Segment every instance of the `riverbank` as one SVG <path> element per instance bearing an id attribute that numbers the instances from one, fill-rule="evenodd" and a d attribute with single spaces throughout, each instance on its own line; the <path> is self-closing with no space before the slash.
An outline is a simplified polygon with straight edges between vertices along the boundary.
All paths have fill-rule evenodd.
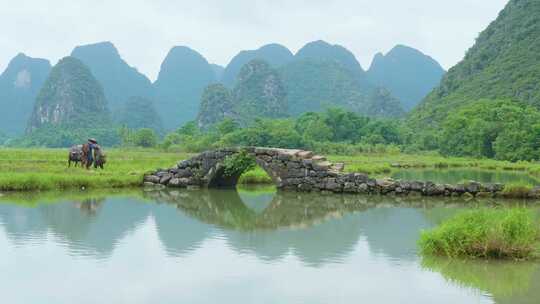
<path id="1" fill-rule="evenodd" d="M 92 188 L 115 188 L 136 187 L 140 186 L 144 173 L 159 168 L 167 168 L 175 164 L 180 160 L 191 158 L 192 154 L 139 149 L 107 149 L 108 162 L 104 171 L 92 169 L 88 171 L 78 168 L 67 168 L 67 161 L 68 149 L 0 149 L 0 191 L 21 191 L 54 190 Z M 395 153 L 385 154 L 366 154 L 351 156 L 328 156 L 329 161 L 345 163 L 345 172 L 357 172 L 364 173 L 377 177 L 388 176 L 397 171 L 418 168 L 432 169 L 457 168 L 491 170 L 505 172 L 513 171 L 526 173 L 535 176 L 540 176 L 540 164 L 527 162 L 511 163 L 502 161 L 461 158 L 446 158 L 433 154 L 421 154 L 415 155 Z M 243 174 L 239 179 L 239 184 L 273 184 L 270 178 L 262 168 L 257 167 L 252 170 Z M 535 185 L 524 183 L 509 183 L 505 192 L 510 196 L 519 197 L 524 193 L 528 193 Z"/>

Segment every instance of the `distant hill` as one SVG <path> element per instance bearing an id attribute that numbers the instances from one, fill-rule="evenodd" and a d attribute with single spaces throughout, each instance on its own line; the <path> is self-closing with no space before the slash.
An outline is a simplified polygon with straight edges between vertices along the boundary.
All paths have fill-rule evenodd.
<path id="1" fill-rule="evenodd" d="M 222 66 L 217 64 L 210 64 L 211 67 L 214 72 L 214 75 L 217 82 L 221 81 L 223 74 L 225 70 L 226 69 Z"/>
<path id="2" fill-rule="evenodd" d="M 279 67 L 289 62 L 293 59 L 293 55 L 289 49 L 279 44 L 268 44 L 256 50 L 248 50 L 242 51 L 232 59 L 225 69 L 221 81 L 224 84 L 229 87 L 233 87 L 235 83 L 238 74 L 244 65 L 255 59 L 260 59 L 265 61 L 272 67 Z"/>
<path id="3" fill-rule="evenodd" d="M 281 118 L 287 116 L 287 107 L 286 92 L 280 75 L 265 60 L 256 59 L 243 66 L 238 76 L 236 84 L 233 93 L 234 105 L 242 120 L 248 122 L 258 117 L 265 118 Z"/>
<path id="4" fill-rule="evenodd" d="M 123 60 L 115 46 L 110 42 L 102 42 L 100 43 L 78 46 L 72 51 L 71 56 L 80 60 L 89 67 L 92 73 L 99 82 L 102 85 L 111 110 L 115 110 L 121 108 L 126 101 L 132 96 L 138 96 L 150 98 L 154 97 L 153 87 L 151 81 L 143 74 L 137 71 L 137 69 L 130 66 Z"/>
<path id="5" fill-rule="evenodd" d="M 54 66 L 39 93 L 31 116 L 28 122 L 27 132 L 31 133 L 43 127 L 60 127 L 70 129 L 90 129 L 107 126 L 110 122 L 106 99 L 102 87 L 92 74 L 89 68 L 76 58 L 70 57 L 65 57 Z"/>
<path id="6" fill-rule="evenodd" d="M 410 110 L 416 105 L 439 84 L 445 71 L 437 61 L 415 49 L 402 45 L 398 45 L 385 55 L 380 53 L 375 56 L 368 72 L 368 77 L 371 82 L 380 87 L 384 87 L 390 91 L 392 95 L 400 100 L 406 110 Z"/>
<path id="7" fill-rule="evenodd" d="M 289 112 L 293 117 L 309 111 L 319 112 L 332 107 L 339 107 L 362 114 L 389 117 L 400 116 L 403 112 L 399 101 L 389 96 L 387 91 L 381 90 L 361 82 L 357 75 L 338 61 L 332 60 L 303 59 L 295 61 L 281 68 L 280 72 L 286 89 Z M 387 106 L 391 100 L 392 108 Z"/>
<path id="8" fill-rule="evenodd" d="M 446 118 L 448 114 L 463 106 L 473 103 L 481 99 L 508 99 L 524 102 L 540 108 L 540 0 L 511 0 L 500 13 L 497 19 L 488 26 L 478 37 L 475 44 L 467 53 L 464 59 L 449 71 L 444 77 L 441 83 L 413 112 L 409 120 L 412 127 L 418 130 L 424 130 L 428 127 L 435 128 Z"/>
<path id="9" fill-rule="evenodd" d="M 372 116 L 395 117 L 403 114 L 403 110 L 399 100 L 391 96 L 387 90 L 378 88 L 368 81 L 366 73 L 352 52 L 339 45 L 333 45 L 327 42 L 319 40 L 307 44 L 296 53 L 293 61 L 279 69 L 283 79 L 287 93 L 289 112 L 293 117 L 309 111 L 322 111 L 327 108 L 334 107 L 341 107 L 359 113 Z"/>
<path id="10" fill-rule="evenodd" d="M 171 129 L 176 128 L 184 123 L 195 119 L 199 108 L 201 95 L 205 87 L 216 81 L 215 73 L 212 67 L 202 55 L 195 51 L 187 47 L 181 46 L 176 46 L 170 50 L 162 64 L 158 77 L 154 85 L 156 92 L 157 109 L 163 120 L 166 129 Z"/>
<path id="11" fill-rule="evenodd" d="M 197 119 L 198 127 L 205 130 L 227 118 L 233 119 L 241 125 L 246 125 L 252 122 L 257 118 L 282 118 L 287 116 L 287 107 L 286 92 L 280 74 L 274 69 L 265 60 L 255 59 L 243 66 L 238 76 L 234 89 L 230 90 L 222 84 L 214 84 L 207 87 L 203 93 L 200 110 Z"/>
<path id="12" fill-rule="evenodd" d="M 6 69 L 0 76 L 0 130 L 7 134 L 16 135 L 23 134 L 32 111 L 36 97 L 51 70 L 51 66 L 48 60 L 29 57 L 21 53 L 12 59 Z"/>
<path id="13" fill-rule="evenodd" d="M 153 101 L 143 97 L 135 96 L 129 98 L 126 102 L 115 114 L 115 123 L 121 126 L 125 126 L 131 129 L 151 128 L 160 134 L 163 130 L 163 126 L 161 118 L 157 111 Z"/>
<path id="14" fill-rule="evenodd" d="M 205 130 L 227 118 L 235 120 L 239 120 L 239 116 L 235 111 L 232 96 L 230 90 L 221 84 L 212 84 L 205 89 L 202 95 L 200 109 L 197 118 L 197 124 L 200 129 Z"/>

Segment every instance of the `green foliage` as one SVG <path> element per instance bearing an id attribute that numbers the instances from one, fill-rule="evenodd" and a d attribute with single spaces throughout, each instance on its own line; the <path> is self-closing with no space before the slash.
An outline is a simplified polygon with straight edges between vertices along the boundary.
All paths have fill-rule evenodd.
<path id="1" fill-rule="evenodd" d="M 442 255 L 452 257 L 501 258 L 529 258 L 535 252 L 535 244 L 539 235 L 538 227 L 531 210 L 515 208 L 513 209 L 482 209 L 463 212 L 444 222 L 438 227 L 430 231 L 423 231 L 419 243 L 423 254 L 430 255 Z"/>
<path id="2" fill-rule="evenodd" d="M 534 187 L 535 186 L 525 183 L 520 183 L 515 182 L 511 183 L 505 184 L 505 188 L 503 189 L 502 194 L 504 197 L 513 198 L 529 198 L 529 196 Z"/>
<path id="3" fill-rule="evenodd" d="M 272 178 L 260 167 L 255 167 L 250 170 L 245 171 L 240 177 L 238 181 L 238 184 L 251 185 L 259 184 L 263 184 L 274 185 Z"/>
<path id="4" fill-rule="evenodd" d="M 256 162 L 253 156 L 249 155 L 246 151 L 240 151 L 240 152 L 227 157 L 223 160 L 224 174 L 227 176 L 238 176 L 244 172 L 251 170 L 256 167 Z"/>
<path id="5" fill-rule="evenodd" d="M 320 113 L 308 112 L 295 119 L 256 119 L 249 125 L 242 128 L 234 119 L 225 119 L 208 130 L 199 130 L 194 122 L 187 123 L 178 130 L 165 136 L 161 147 L 167 149 L 178 149 L 182 151 L 197 152 L 213 148 L 235 146 L 264 146 L 286 148 L 296 148 L 313 149 L 330 153 L 344 153 L 355 151 L 354 153 L 373 151 L 375 146 L 394 145 L 402 143 L 402 132 L 400 123 L 387 120 L 371 119 L 352 112 L 336 108 L 330 108 L 326 112 Z"/>
<path id="6" fill-rule="evenodd" d="M 31 133 L 19 138 L 14 139 L 9 141 L 8 145 L 11 147 L 44 147 L 55 148 L 68 147 L 86 142 L 88 138 L 96 138 L 102 146 L 115 146 L 119 144 L 121 140 L 120 131 L 113 128 L 105 128 L 101 127 L 84 129 L 82 128 L 68 128 L 64 126 L 56 126 L 48 124 L 50 125 L 44 125 Z"/>
<path id="7" fill-rule="evenodd" d="M 252 126 L 238 130 L 227 135 L 222 138 L 221 144 L 225 146 L 263 146 L 289 148 L 297 148 L 301 146 L 301 136 L 294 130 L 294 122 L 291 120 L 268 120 L 260 119 L 255 121 Z"/>
<path id="8" fill-rule="evenodd" d="M 440 141 L 441 152 L 446 155 L 496 158 L 514 161 L 540 159 L 540 113 L 532 107 L 505 100 L 494 101 L 488 100 L 483 100 L 462 108 L 458 111 L 450 114 L 442 126 Z"/>
<path id="9" fill-rule="evenodd" d="M 158 138 L 154 130 L 146 128 L 144 128 L 136 131 L 133 135 L 133 145 L 137 147 L 149 148 L 157 146 Z"/>

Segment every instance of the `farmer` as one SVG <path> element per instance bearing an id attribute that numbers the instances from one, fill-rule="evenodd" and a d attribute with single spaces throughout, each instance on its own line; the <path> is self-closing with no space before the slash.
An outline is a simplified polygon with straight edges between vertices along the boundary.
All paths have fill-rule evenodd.
<path id="1" fill-rule="evenodd" d="M 94 153 L 93 154 L 94 149 L 96 149 L 98 143 L 97 142 L 94 138 L 90 138 L 89 140 L 88 138 L 88 144 L 87 159 L 86 166 L 88 170 L 91 165 L 92 165 L 93 161 L 93 157 Z"/>

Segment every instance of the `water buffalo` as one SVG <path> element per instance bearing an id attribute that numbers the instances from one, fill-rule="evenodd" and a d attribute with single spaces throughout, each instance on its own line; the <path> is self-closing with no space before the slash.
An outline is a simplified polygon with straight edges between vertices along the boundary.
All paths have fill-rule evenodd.
<path id="1" fill-rule="evenodd" d="M 83 154 L 82 150 L 83 146 L 81 145 L 76 145 L 71 147 L 69 152 L 68 159 L 68 167 L 71 167 L 72 162 L 73 162 L 75 167 L 80 163 L 82 163 L 82 158 Z"/>
<path id="2" fill-rule="evenodd" d="M 102 148 L 98 145 L 96 145 L 96 147 L 94 149 L 94 168 L 98 168 L 104 169 L 104 165 L 106 162 L 106 155 Z"/>

